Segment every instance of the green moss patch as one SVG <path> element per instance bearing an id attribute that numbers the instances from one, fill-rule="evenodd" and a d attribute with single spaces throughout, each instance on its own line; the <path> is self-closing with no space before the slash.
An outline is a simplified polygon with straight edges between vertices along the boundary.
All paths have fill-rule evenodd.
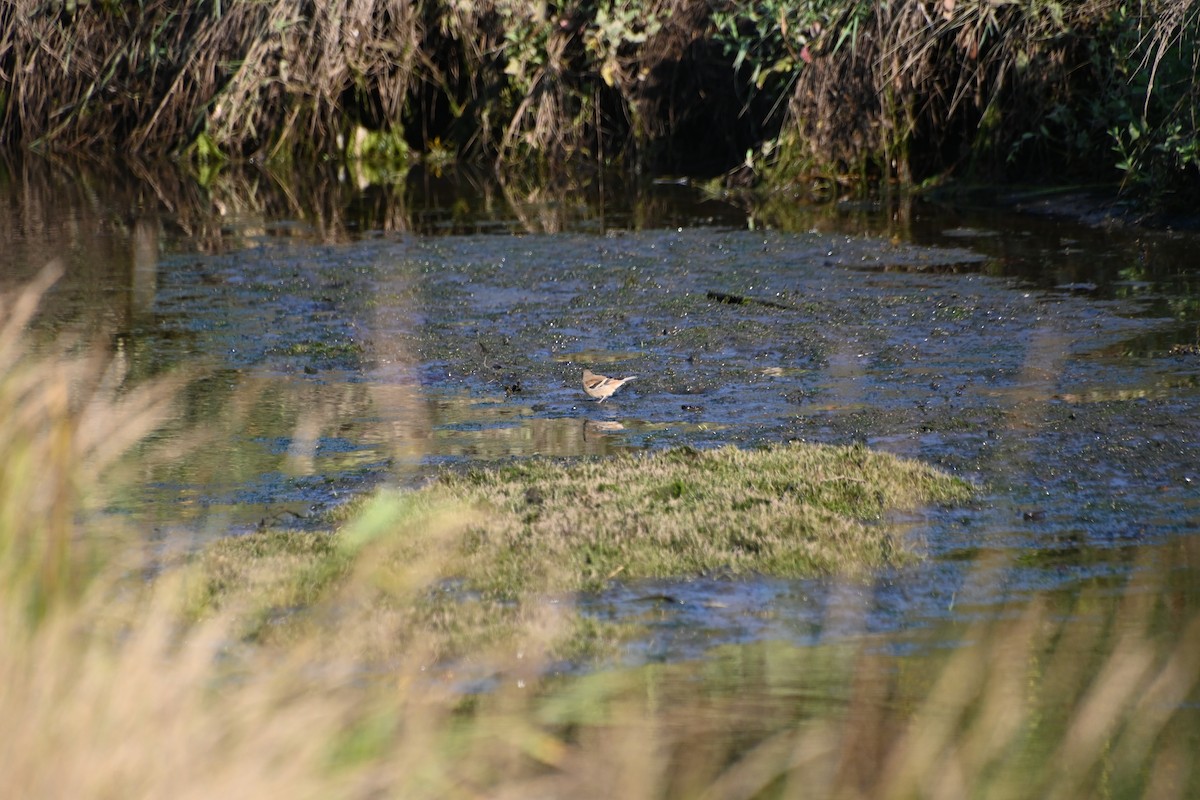
<path id="1" fill-rule="evenodd" d="M 963 501 L 972 494 L 970 485 L 919 463 L 859 448 L 792 444 L 756 450 L 683 448 L 650 454 L 573 462 L 532 459 L 498 468 L 446 473 L 421 491 L 383 490 L 340 512 L 335 534 L 273 531 L 220 540 L 199 555 L 189 608 L 194 619 L 225 608 L 239 616 L 244 636 L 260 641 L 286 641 L 322 620 L 340 620 L 329 631 L 339 648 L 350 648 L 372 658 L 393 659 L 419 631 L 437 658 L 457 656 L 505 640 L 530 626 L 549 606 L 530 600 L 544 594 L 596 590 L 613 580 L 692 577 L 702 574 L 802 576 L 861 572 L 914 557 L 886 515 L 926 504 Z M 576 659 L 605 652 L 630 631 L 624 625 L 598 626 L 569 612 L 552 624 L 558 649 Z"/>
<path id="2" fill-rule="evenodd" d="M 906 548 L 882 518 L 886 512 L 911 509 L 923 504 L 960 501 L 970 496 L 970 485 L 923 465 L 864 448 L 792 444 L 750 451 L 729 447 L 707 451 L 684 448 L 648 455 L 563 464 L 538 460 L 498 468 L 446 475 L 424 491 L 440 500 L 483 510 L 464 536 L 460 576 L 478 591 L 512 597 L 527 588 L 596 589 L 611 579 L 687 577 L 714 571 L 794 577 L 841 572 L 857 572 L 909 557 Z"/>
<path id="3" fill-rule="evenodd" d="M 220 610 L 237 610 L 243 622 L 242 633 L 252 639 L 262 634 L 263 627 L 294 611 L 309 608 L 322 598 L 328 588 L 338 583 L 351 567 L 351 559 L 338 548 L 336 538 L 324 533 L 273 530 L 215 540 L 198 555 L 188 587 L 185 614 L 195 620 Z"/>

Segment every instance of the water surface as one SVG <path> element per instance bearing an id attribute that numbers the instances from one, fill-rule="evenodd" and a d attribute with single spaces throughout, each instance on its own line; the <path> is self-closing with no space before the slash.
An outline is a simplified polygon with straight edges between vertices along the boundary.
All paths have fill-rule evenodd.
<path id="1" fill-rule="evenodd" d="M 67 266 L 39 321 L 39 334 L 103 331 L 127 384 L 170 371 L 192 370 L 178 417 L 147 446 L 143 481 L 113 504 L 162 539 L 195 543 L 268 524 L 304 526 L 328 508 L 384 482 L 415 486 L 442 467 L 539 455 L 570 458 L 677 445 L 750 447 L 776 441 L 859 442 L 941 466 L 984 487 L 980 500 L 965 508 L 925 510 L 899 521 L 929 561 L 859 581 L 732 580 L 719 574 L 682 582 L 620 585 L 582 604 L 601 618 L 639 619 L 648 630 L 635 658 L 672 659 L 704 653 L 716 643 L 780 639 L 801 644 L 843 638 L 961 623 L 1038 592 L 1118 591 L 1138 564 L 1170 556 L 1200 528 L 1200 366 L 1194 234 L 1098 229 L 1063 219 L 990 208 L 844 206 L 797 213 L 784 231 L 682 185 L 652 185 L 596 199 L 568 194 L 519 200 L 447 180 L 359 190 L 334 181 L 308 205 L 246 181 L 201 193 L 179 177 L 174 192 L 132 174 L 104 179 L 26 167 L 0 188 L 0 277 L 7 292 L 55 257 Z M 638 379 L 602 405 L 590 401 L 579 387 L 582 368 Z M 186 455 L 163 459 L 149 454 L 175 437 L 188 437 Z"/>

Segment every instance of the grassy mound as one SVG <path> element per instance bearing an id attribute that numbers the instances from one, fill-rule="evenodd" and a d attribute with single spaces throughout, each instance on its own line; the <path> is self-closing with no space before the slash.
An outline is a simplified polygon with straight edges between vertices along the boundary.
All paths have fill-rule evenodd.
<path id="1" fill-rule="evenodd" d="M 362 612 L 375 618 L 369 633 L 345 631 L 340 644 L 372 658 L 388 659 L 418 632 L 435 640 L 438 657 L 452 657 L 505 640 L 529 624 L 540 594 L 598 590 L 613 580 L 693 577 L 706 574 L 794 577 L 859 573 L 915 557 L 885 515 L 925 504 L 966 500 L 972 487 L 922 464 L 862 448 L 793 444 L 756 450 L 682 448 L 646 455 L 563 463 L 538 458 L 499 468 L 447 474 L 420 491 L 384 490 L 343 510 L 348 521 L 333 534 L 274 530 L 214 541 L 197 557 L 188 602 L 188 616 L 199 620 L 220 611 L 233 611 L 243 637 L 260 641 L 288 641 L 322 626 L 322 620 Z M 623 631 L 577 618 L 559 639 L 559 649 L 589 659 L 619 643 Z"/>
<path id="2" fill-rule="evenodd" d="M 571 589 L 595 589 L 610 578 L 684 577 L 715 571 L 793 576 L 862 571 L 907 555 L 904 545 L 887 525 L 867 523 L 892 510 L 965 499 L 971 491 L 966 484 L 916 463 L 861 448 L 795 444 L 750 451 L 729 447 L 711 451 L 678 449 L 646 456 L 584 462 L 568 466 L 538 461 L 444 477 L 427 491 L 446 502 L 485 509 L 480 523 L 471 526 L 465 539 L 465 576 L 480 590 L 510 594 L 535 581 Z"/>
<path id="3" fill-rule="evenodd" d="M 649 454 L 564 464 L 548 460 L 532 460 L 499 468 L 447 474 L 420 492 L 385 491 L 354 506 L 348 523 L 332 537 L 305 532 L 274 531 L 217 541 L 203 555 L 204 587 L 194 599 L 200 608 L 225 605 L 231 596 L 249 593 L 277 608 L 309 606 L 345 576 L 365 568 L 379 574 L 420 574 L 419 584 L 453 582 L 465 595 L 503 601 L 538 592 L 597 590 L 613 579 L 688 578 L 710 573 L 788 577 L 857 573 L 914 557 L 910 548 L 883 519 L 888 512 L 912 509 L 923 504 L 963 501 L 973 492 L 968 484 L 921 464 L 859 447 L 790 444 L 753 451 L 729 447 L 708 451 L 684 448 Z M 422 558 L 436 562 L 430 571 L 417 566 Z"/>

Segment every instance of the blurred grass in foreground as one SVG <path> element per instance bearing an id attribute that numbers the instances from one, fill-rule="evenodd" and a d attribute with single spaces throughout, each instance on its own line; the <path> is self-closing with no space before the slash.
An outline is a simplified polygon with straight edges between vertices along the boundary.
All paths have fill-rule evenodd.
<path id="1" fill-rule="evenodd" d="M 286 636 L 246 639 L 244 610 L 280 604 L 273 591 L 328 580 L 308 562 L 272 561 L 277 580 L 243 584 L 212 614 L 189 616 L 198 588 L 195 568 L 171 568 L 147 583 L 138 569 L 144 556 L 137 535 L 94 513 L 119 455 L 163 420 L 173 388 L 166 382 L 124 391 L 95 352 L 29 357 L 22 329 L 52 273 L 0 313 L 0 688 L 0 769 L 4 796 L 23 797 L 642 797 L 996 798 L 1195 797 L 1200 790 L 1193 757 L 1200 748 L 1200 623 L 1192 582 L 1198 549 L 1191 538 L 1151 551 L 1120 592 L 1038 597 L 958 631 L 959 647 L 939 648 L 943 633 L 909 634 L 907 654 L 888 654 L 886 642 L 865 637 L 805 649 L 767 643 L 719 649 L 703 662 L 611 670 L 584 677 L 547 677 L 548 653 L 575 615 L 567 602 L 516 601 L 502 642 L 465 657 L 487 667 L 491 691 L 464 695 L 458 677 L 439 667 L 437 636 L 412 636 L 389 648 L 397 619 L 382 619 L 378 599 L 385 594 L 394 613 L 425 598 L 436 585 L 448 542 L 474 521 L 473 513 L 388 495 L 366 505 L 339 535 L 336 557 L 340 598 Z M 362 654 L 386 651 L 386 665 Z M 419 531 L 422 548 L 403 542 Z"/>

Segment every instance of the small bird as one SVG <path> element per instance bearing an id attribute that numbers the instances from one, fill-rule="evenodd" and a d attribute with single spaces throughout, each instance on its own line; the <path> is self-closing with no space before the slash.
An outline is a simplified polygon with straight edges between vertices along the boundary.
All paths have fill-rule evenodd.
<path id="1" fill-rule="evenodd" d="M 596 374 L 585 368 L 583 372 L 583 388 L 588 395 L 602 402 L 614 393 L 627 382 L 636 378 L 638 376 L 630 376 L 622 379 L 618 379 Z"/>

